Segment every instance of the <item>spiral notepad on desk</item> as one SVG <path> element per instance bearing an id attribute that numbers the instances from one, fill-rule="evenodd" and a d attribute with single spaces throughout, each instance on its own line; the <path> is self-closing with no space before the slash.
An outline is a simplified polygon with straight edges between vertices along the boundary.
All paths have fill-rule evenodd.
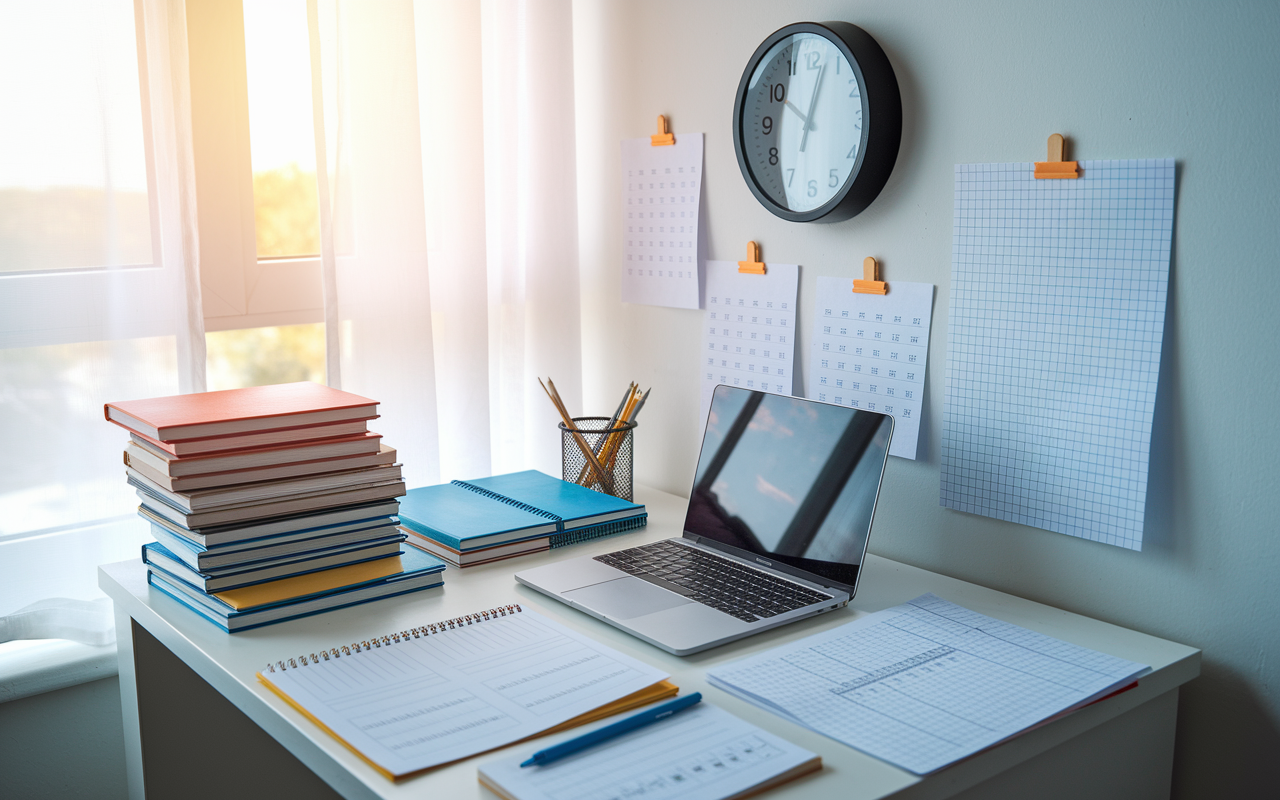
<path id="1" fill-rule="evenodd" d="M 677 691 L 663 672 L 595 642 L 533 611 L 512 604 L 275 662 L 257 676 L 271 690 L 385 776 L 394 779 L 510 744 L 526 738 L 571 727 L 674 695 Z"/>

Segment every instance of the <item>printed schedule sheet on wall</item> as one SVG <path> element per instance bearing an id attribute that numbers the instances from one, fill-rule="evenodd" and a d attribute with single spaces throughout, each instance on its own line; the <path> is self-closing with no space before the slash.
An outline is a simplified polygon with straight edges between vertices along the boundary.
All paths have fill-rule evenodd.
<path id="1" fill-rule="evenodd" d="M 909 459 L 916 459 L 921 418 L 934 285 L 893 281 L 886 295 L 854 293 L 852 278 L 818 277 L 807 396 L 823 402 L 887 413 L 894 417 L 894 428 L 889 454 Z"/>
<path id="2" fill-rule="evenodd" d="M 715 386 L 723 384 L 790 396 L 793 390 L 794 336 L 799 267 L 795 265 L 768 263 L 766 274 L 739 273 L 737 262 L 707 261 L 707 298 L 701 356 L 702 380 L 701 420 L 705 421 Z"/>
<path id="3" fill-rule="evenodd" d="M 955 208 L 940 501 L 943 506 L 1132 549 L 1142 547 L 1152 425 L 1163 333 L 1174 213 L 1174 159 L 1082 161 L 1077 179 L 1035 179 L 1032 163 L 956 165 Z"/>
<path id="4" fill-rule="evenodd" d="M 698 222 L 703 162 L 703 133 L 677 134 L 674 145 L 653 146 L 648 137 L 624 140 L 622 146 L 624 249 L 621 290 L 623 302 L 696 309 L 700 307 L 700 293 L 698 253 Z"/>

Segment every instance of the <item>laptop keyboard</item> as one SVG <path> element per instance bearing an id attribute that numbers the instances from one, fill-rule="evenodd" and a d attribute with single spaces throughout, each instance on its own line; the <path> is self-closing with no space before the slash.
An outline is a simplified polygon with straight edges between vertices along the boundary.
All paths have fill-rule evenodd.
<path id="1" fill-rule="evenodd" d="M 647 545 L 597 556 L 596 560 L 747 622 L 753 622 L 833 598 L 828 595 L 704 551 L 665 540 Z"/>

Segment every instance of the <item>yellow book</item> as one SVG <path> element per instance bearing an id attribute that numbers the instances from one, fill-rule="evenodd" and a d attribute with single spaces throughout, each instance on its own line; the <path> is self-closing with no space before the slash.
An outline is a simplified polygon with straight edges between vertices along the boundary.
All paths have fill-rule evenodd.
<path id="1" fill-rule="evenodd" d="M 347 587 L 371 582 L 399 574 L 403 571 L 402 558 L 398 555 L 303 574 L 215 593 L 212 595 L 239 612 L 296 598 L 326 593 Z"/>

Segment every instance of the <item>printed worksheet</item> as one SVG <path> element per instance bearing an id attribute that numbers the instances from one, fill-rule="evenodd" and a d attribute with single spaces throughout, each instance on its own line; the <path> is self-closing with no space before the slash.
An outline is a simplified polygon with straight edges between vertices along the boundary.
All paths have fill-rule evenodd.
<path id="1" fill-rule="evenodd" d="M 738 262 L 707 261 L 707 297 L 701 353 L 702 389 L 700 420 L 705 421 L 715 386 L 722 384 L 786 395 L 793 393 L 794 336 L 798 279 L 798 265 L 767 263 L 765 275 L 738 272 Z"/>
<path id="2" fill-rule="evenodd" d="M 825 402 L 886 413 L 895 418 L 889 454 L 909 459 L 916 459 L 923 400 L 934 285 L 892 281 L 887 295 L 853 293 L 853 278 L 818 277 L 807 397 Z"/>
<path id="3" fill-rule="evenodd" d="M 402 775 L 490 750 L 543 731 L 665 680 L 667 674 L 592 640 L 534 612 L 525 610 L 510 615 L 465 622 L 455 620 L 420 638 L 405 636 L 374 649 L 358 651 L 258 676 L 266 684 L 322 724 L 341 741 L 392 775 Z"/>
<path id="4" fill-rule="evenodd" d="M 504 796 L 527 800 L 592 800 L 596 798 L 643 798 L 647 800 L 715 800 L 736 796 L 752 788 L 821 768 L 819 757 L 704 701 L 687 710 L 677 713 L 668 720 L 649 725 L 585 751 L 545 765 L 520 768 L 528 753 L 479 767 L 480 782 Z"/>
<path id="5" fill-rule="evenodd" d="M 1079 179 L 1035 179 L 1032 163 L 956 165 L 955 212 L 939 503 L 947 507 L 1136 550 L 1142 547 L 1152 426 L 1163 335 L 1173 222 L 1175 165 L 1172 159 L 1082 161 Z"/>
<path id="6" fill-rule="evenodd" d="M 624 245 L 622 285 L 622 302 L 695 309 L 700 307 L 700 291 L 698 249 L 698 220 L 702 177 L 703 133 L 676 133 L 674 145 L 652 146 L 649 137 L 623 140 L 622 155 Z"/>
<path id="7" fill-rule="evenodd" d="M 803 726 L 914 773 L 927 774 L 998 743 L 1056 715 L 1084 705 L 1130 683 L 1149 670 L 1147 666 L 1058 640 L 975 612 L 929 594 L 902 605 L 872 614 L 847 624 L 708 671 L 709 683 Z"/>

